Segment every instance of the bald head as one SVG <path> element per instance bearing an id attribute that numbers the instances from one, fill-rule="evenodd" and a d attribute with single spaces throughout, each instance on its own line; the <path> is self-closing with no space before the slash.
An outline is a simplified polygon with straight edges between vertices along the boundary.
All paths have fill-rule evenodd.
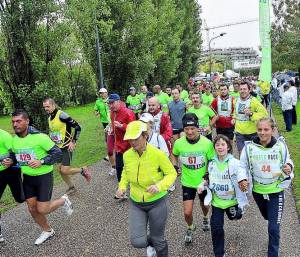
<path id="1" fill-rule="evenodd" d="M 152 113 L 153 113 L 160 109 L 160 105 L 159 100 L 155 97 L 153 97 L 149 99 L 148 102 L 149 112 Z"/>

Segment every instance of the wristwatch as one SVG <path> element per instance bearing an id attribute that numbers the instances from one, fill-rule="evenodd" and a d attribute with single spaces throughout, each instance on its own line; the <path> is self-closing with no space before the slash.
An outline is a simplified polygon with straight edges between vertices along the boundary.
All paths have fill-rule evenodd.
<path id="1" fill-rule="evenodd" d="M 40 161 L 42 165 L 43 165 L 45 161 L 43 160 L 45 159 L 41 159 Z"/>

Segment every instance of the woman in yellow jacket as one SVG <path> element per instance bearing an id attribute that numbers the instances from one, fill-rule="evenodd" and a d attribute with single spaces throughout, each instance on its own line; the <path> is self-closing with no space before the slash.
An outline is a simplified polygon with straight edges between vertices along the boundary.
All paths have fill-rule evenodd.
<path id="1" fill-rule="evenodd" d="M 168 257 L 168 246 L 164 234 L 168 213 L 167 190 L 175 181 L 177 174 L 173 166 L 166 155 L 162 151 L 147 143 L 147 125 L 140 121 L 132 121 L 127 127 L 124 139 L 129 141 L 131 148 L 124 153 L 124 167 L 116 196 L 120 198 L 124 195 L 129 184 L 130 184 L 130 198 L 129 221 L 129 227 L 131 244 L 136 248 L 147 248 L 147 256 L 149 257 L 157 255 L 157 257 Z M 148 222 L 150 234 L 147 236 L 147 228 Z"/>

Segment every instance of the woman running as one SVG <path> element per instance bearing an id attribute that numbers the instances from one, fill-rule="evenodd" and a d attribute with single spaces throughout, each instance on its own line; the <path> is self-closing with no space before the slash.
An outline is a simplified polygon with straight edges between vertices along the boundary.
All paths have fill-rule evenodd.
<path id="1" fill-rule="evenodd" d="M 168 257 L 168 245 L 164 233 L 168 214 L 167 191 L 170 186 L 174 183 L 177 176 L 175 169 L 165 154 L 155 147 L 147 143 L 147 124 L 141 121 L 132 121 L 127 127 L 124 139 L 129 141 L 131 148 L 124 153 L 124 167 L 116 196 L 120 198 L 124 195 L 130 184 L 130 196 L 129 225 L 130 239 L 133 246 L 137 248 L 147 248 L 147 256 L 150 257 L 157 255 L 157 257 Z M 147 230 L 148 224 L 150 233 L 147 235 Z"/>
<path id="2" fill-rule="evenodd" d="M 221 134 L 215 138 L 213 145 L 214 144 L 216 155 L 208 164 L 208 173 L 205 177 L 204 181 L 200 184 L 198 191 L 199 195 L 203 191 L 205 186 L 209 192 L 203 203 L 212 205 L 211 230 L 213 246 L 213 250 L 216 257 L 221 257 L 225 256 L 224 243 L 224 212 L 230 220 L 237 220 L 241 218 L 245 207 L 248 203 L 246 194 L 241 191 L 238 185 L 237 176 L 239 165 L 239 160 L 235 159 L 231 153 L 232 149 L 232 146 L 229 138 Z"/>
<path id="3" fill-rule="evenodd" d="M 244 148 L 243 148 L 240 160 L 240 167 L 238 175 L 238 180 L 242 191 L 252 190 L 254 199 L 261 213 L 265 220 L 268 220 L 268 232 L 269 236 L 268 251 L 268 257 L 279 257 L 280 231 L 280 226 L 284 205 L 284 189 L 289 186 L 293 177 L 293 171 L 294 167 L 293 162 L 290 158 L 289 152 L 287 146 L 282 137 L 277 139 L 272 136 L 274 131 L 274 121 L 270 118 L 261 118 L 257 124 L 257 131 L 258 137 L 253 140 L 246 143 Z"/>

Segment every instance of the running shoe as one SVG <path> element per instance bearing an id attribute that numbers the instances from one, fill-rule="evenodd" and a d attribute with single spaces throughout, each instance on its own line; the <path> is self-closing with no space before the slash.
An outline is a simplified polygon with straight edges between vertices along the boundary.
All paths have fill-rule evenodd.
<path id="1" fill-rule="evenodd" d="M 188 228 L 185 235 L 184 240 L 186 245 L 188 245 L 192 243 L 193 232 L 196 230 L 196 226 L 194 225 L 192 225 L 192 228 Z"/>
<path id="2" fill-rule="evenodd" d="M 204 217 L 203 220 L 202 227 L 203 231 L 209 231 L 210 229 L 209 219 L 206 217 Z"/>
<path id="3" fill-rule="evenodd" d="M 60 198 L 64 199 L 64 204 L 63 206 L 68 216 L 72 215 L 73 211 L 74 211 L 73 208 L 71 201 L 69 199 L 67 194 L 65 194 Z"/>
<path id="4" fill-rule="evenodd" d="M 75 187 L 76 186 L 72 186 L 68 188 L 65 193 L 66 194 L 70 195 L 76 192 L 77 191 Z"/>
<path id="5" fill-rule="evenodd" d="M 102 159 L 108 162 L 109 161 L 109 157 L 107 156 Z"/>
<path id="6" fill-rule="evenodd" d="M 39 238 L 36 239 L 35 244 L 35 245 L 39 245 L 41 244 L 52 237 L 52 235 L 53 237 L 55 233 L 53 229 L 49 230 L 51 231 L 43 231 L 39 237 Z"/>
<path id="7" fill-rule="evenodd" d="M 91 174 L 88 168 L 89 167 L 82 167 L 81 170 L 81 175 L 85 178 L 87 182 L 90 182 L 91 178 Z"/>
<path id="8" fill-rule="evenodd" d="M 5 240 L 2 234 L 0 234 L 0 243 L 4 242 Z"/>
<path id="9" fill-rule="evenodd" d="M 147 257 L 155 257 L 156 255 L 156 251 L 154 247 L 150 246 L 148 246 L 147 249 Z"/>
<path id="10" fill-rule="evenodd" d="M 116 173 L 116 169 L 115 168 L 111 168 L 110 172 L 109 170 L 109 175 L 112 176 L 114 176 Z"/>
<path id="11" fill-rule="evenodd" d="M 122 197 L 118 197 L 116 194 L 114 197 L 114 199 L 122 201 L 123 200 L 127 200 L 128 198 L 127 194 L 125 193 Z"/>
<path id="12" fill-rule="evenodd" d="M 173 192 L 176 188 L 175 184 L 173 184 L 168 190 L 168 192 Z"/>

